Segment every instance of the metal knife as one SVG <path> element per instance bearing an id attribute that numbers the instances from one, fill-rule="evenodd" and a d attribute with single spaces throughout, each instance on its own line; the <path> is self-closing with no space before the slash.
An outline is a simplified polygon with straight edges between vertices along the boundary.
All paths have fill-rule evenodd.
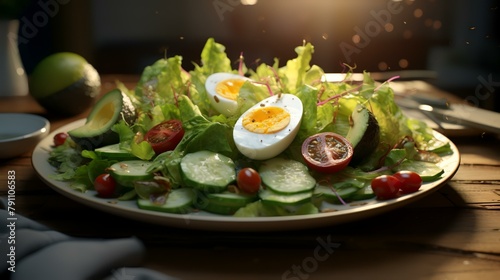
<path id="1" fill-rule="evenodd" d="M 433 114 L 440 121 L 462 125 L 476 128 L 482 130 L 500 135 L 500 113 L 480 108 L 463 103 L 459 103 L 457 104 L 448 104 L 447 108 L 439 108 L 426 104 L 422 104 L 418 106 L 419 109 Z"/>

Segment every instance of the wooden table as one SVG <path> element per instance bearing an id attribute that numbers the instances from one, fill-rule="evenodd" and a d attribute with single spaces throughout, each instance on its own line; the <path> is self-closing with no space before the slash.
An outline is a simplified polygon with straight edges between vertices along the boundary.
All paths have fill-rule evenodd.
<path id="1" fill-rule="evenodd" d="M 500 152 L 498 136 L 485 135 L 480 133 L 467 133 L 467 136 L 454 135 L 451 139 L 458 147 L 461 154 L 461 165 L 455 176 L 445 185 L 436 192 L 408 206 L 371 218 L 345 224 L 301 231 L 260 233 L 231 233 L 200 231 L 172 228 L 143 223 L 107 214 L 76 203 L 54 191 L 40 180 L 32 168 L 30 152 L 14 159 L 0 161 L 0 195 L 7 195 L 7 172 L 14 169 L 16 173 L 17 212 L 64 233 L 75 236 L 94 238 L 112 238 L 136 236 L 147 245 L 147 257 L 142 265 L 182 279 L 497 279 L 500 274 Z M 86 116 L 87 112 L 71 118 L 59 118 L 48 114 L 30 97 L 0 97 L 0 112 L 19 112 L 39 114 L 50 119 L 53 130 L 67 123 Z M 117 76 L 105 76 L 103 80 L 103 92 L 113 88 L 115 78 L 133 85 L 137 77 Z M 327 249 L 321 246 L 326 242 L 336 245 Z"/>

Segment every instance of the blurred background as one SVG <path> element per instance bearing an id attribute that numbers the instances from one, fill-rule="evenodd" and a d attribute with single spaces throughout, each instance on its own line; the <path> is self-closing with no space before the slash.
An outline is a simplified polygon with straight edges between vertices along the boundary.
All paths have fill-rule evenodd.
<path id="1" fill-rule="evenodd" d="M 316 46 L 313 61 L 327 72 L 342 72 L 344 63 L 357 67 L 357 71 L 366 70 L 372 72 L 427 70 L 421 76 L 438 87 L 463 97 L 478 96 L 482 107 L 499 111 L 500 73 L 500 0 L 352 0 L 348 1 L 322 0 L 138 0 L 12 0 L 26 3 L 20 15 L 19 47 L 23 63 L 28 74 L 40 59 L 54 52 L 69 51 L 81 54 L 102 74 L 140 74 L 144 67 L 165 56 L 182 55 L 184 69 L 192 70 L 192 62 L 200 63 L 200 53 L 207 39 L 211 37 L 225 45 L 228 56 L 236 62 L 242 51 L 247 65 L 251 67 L 263 62 L 271 64 L 276 56 L 283 63 L 296 56 L 294 48 L 307 41 Z"/>

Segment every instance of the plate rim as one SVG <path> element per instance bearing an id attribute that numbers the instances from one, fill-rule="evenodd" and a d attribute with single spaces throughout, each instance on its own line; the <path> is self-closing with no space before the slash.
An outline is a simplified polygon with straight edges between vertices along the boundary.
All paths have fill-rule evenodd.
<path id="1" fill-rule="evenodd" d="M 33 151 L 31 159 L 32 165 L 39 178 L 52 189 L 66 197 L 89 207 L 118 216 L 159 225 L 188 229 L 218 231 L 269 231 L 297 230 L 329 226 L 349 222 L 378 215 L 409 204 L 426 196 L 436 191 L 452 178 L 458 170 L 460 165 L 460 154 L 458 149 L 452 141 L 437 131 L 433 130 L 434 136 L 440 140 L 449 141 L 453 154 L 444 157 L 447 164 L 443 163 L 444 174 L 439 180 L 425 184 L 418 192 L 402 196 L 391 200 L 381 201 L 374 199 L 366 200 L 367 204 L 331 212 L 303 215 L 267 217 L 237 217 L 213 214 L 203 215 L 204 211 L 186 214 L 175 214 L 139 209 L 134 201 L 118 201 L 114 199 L 107 199 L 96 197 L 93 191 L 82 193 L 70 188 L 68 182 L 58 181 L 48 177 L 56 171 L 47 161 L 53 136 L 60 132 L 66 132 L 71 129 L 84 124 L 87 119 L 80 119 L 69 123 L 53 131 L 36 145 Z M 47 170 L 52 170 L 53 173 L 45 174 Z M 364 203 L 360 201 L 355 204 Z"/>

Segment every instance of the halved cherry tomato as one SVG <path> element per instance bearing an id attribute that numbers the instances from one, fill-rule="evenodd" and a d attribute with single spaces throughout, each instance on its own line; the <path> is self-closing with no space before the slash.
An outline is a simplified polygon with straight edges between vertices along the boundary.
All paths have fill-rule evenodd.
<path id="1" fill-rule="evenodd" d="M 64 144 L 67 138 L 68 138 L 68 134 L 63 132 L 62 132 L 55 134 L 53 139 L 54 145 L 56 147 Z"/>
<path id="2" fill-rule="evenodd" d="M 396 198 L 400 189 L 401 189 L 402 183 L 399 179 L 393 176 L 389 175 L 382 175 L 375 178 L 371 180 L 371 187 L 377 198 L 385 200 L 386 199 Z"/>
<path id="3" fill-rule="evenodd" d="M 332 132 L 324 132 L 309 137 L 302 143 L 302 155 L 307 165 L 312 169 L 319 172 L 328 173 L 338 172 L 346 167 L 352 159 L 353 153 L 353 148 L 349 141 L 340 135 Z"/>
<path id="4" fill-rule="evenodd" d="M 116 182 L 113 177 L 108 174 L 109 173 L 105 173 L 100 175 L 95 179 L 94 183 L 94 187 L 99 196 L 105 198 L 109 198 L 115 196 L 116 186 Z"/>
<path id="5" fill-rule="evenodd" d="M 237 184 L 239 189 L 245 193 L 252 194 L 254 194 L 258 192 L 260 188 L 261 184 L 261 180 L 260 176 L 257 171 L 256 172 L 253 168 L 245 167 L 247 168 L 243 168 L 238 172 L 237 177 Z"/>
<path id="6" fill-rule="evenodd" d="M 172 119 L 163 122 L 153 127 L 147 132 L 145 136 L 145 140 L 150 143 L 152 147 L 156 154 L 175 149 L 175 148 L 182 139 L 184 135 L 184 130 L 182 124 L 180 120 Z"/>
<path id="7" fill-rule="evenodd" d="M 421 177 L 418 173 L 411 171 L 398 171 L 397 173 L 393 174 L 393 176 L 400 180 L 402 183 L 401 189 L 402 193 L 406 194 L 411 193 L 418 191 L 421 186 L 423 181 Z"/>

